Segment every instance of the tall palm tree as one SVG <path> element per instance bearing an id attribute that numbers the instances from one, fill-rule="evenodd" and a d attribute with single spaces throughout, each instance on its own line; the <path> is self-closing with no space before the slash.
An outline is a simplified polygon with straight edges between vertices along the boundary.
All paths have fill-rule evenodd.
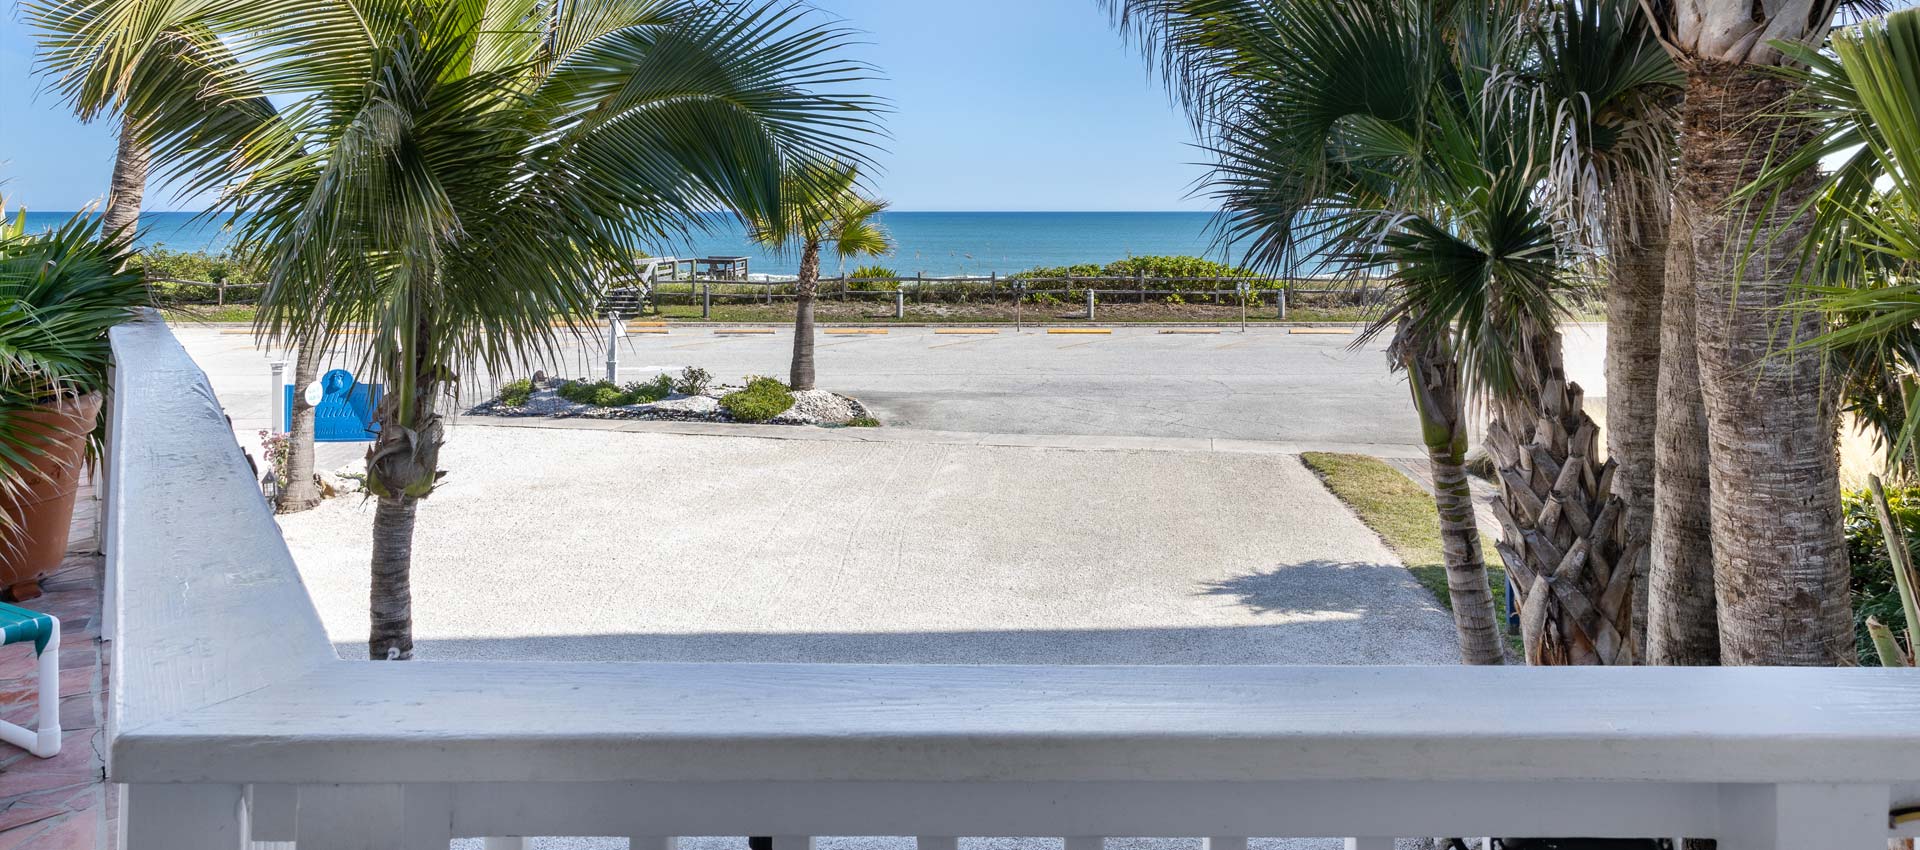
<path id="1" fill-rule="evenodd" d="M 838 57 L 847 33 L 798 5 L 713 4 L 688 0 L 583 0 L 560 4 L 504 0 L 289 0 L 240 6 L 222 34 L 247 66 L 249 82 L 289 103 L 197 186 L 224 189 L 224 209 L 239 213 L 241 236 L 266 250 L 271 272 L 259 320 L 266 332 L 324 347 L 337 343 L 388 391 L 374 413 L 381 432 L 367 455 L 367 490 L 376 497 L 368 649 L 373 659 L 407 659 L 413 652 L 409 572 L 417 506 L 435 490 L 445 432 L 439 409 L 458 393 L 461 373 L 500 372 L 558 350 L 554 317 L 591 311 L 600 274 L 629 262 L 627 245 L 681 236 L 713 208 L 739 210 L 784 225 L 780 182 L 787 162 L 822 159 L 864 163 L 872 101 L 843 90 L 866 77 L 865 67 Z M 161 155 L 191 155 L 192 114 L 160 126 Z M 365 330 L 346 340 L 335 331 L 347 326 Z"/>
<path id="2" fill-rule="evenodd" d="M 41 71 L 51 77 L 56 88 L 80 117 L 89 121 L 115 109 L 122 114 L 111 187 L 103 217 L 104 232 L 118 239 L 132 238 L 152 166 L 148 128 L 155 114 L 184 109 L 196 114 L 222 116 L 217 120 L 201 119 L 203 144 L 208 129 L 237 144 L 238 133 L 256 127 L 273 113 L 271 103 L 260 97 L 236 98 L 234 89 L 213 85 L 216 81 L 232 82 L 235 60 L 212 28 L 230 20 L 230 4 L 205 0 L 37 0 L 21 6 L 29 23 L 39 31 Z M 287 487 L 279 494 L 277 507 L 282 513 L 303 510 L 318 504 L 321 496 L 314 480 L 314 409 L 296 392 L 288 454 Z M 298 345 L 295 384 L 302 387 L 316 378 L 321 354 L 311 345 Z"/>
<path id="3" fill-rule="evenodd" d="M 1782 44 L 1818 45 L 1832 25 L 1841 0 L 1800 0 L 1778 3 L 1728 3 L 1711 0 L 1641 0 L 1656 35 L 1687 73 L 1675 199 L 1689 219 L 1689 277 L 1668 282 L 1694 291 L 1699 377 L 1712 450 L 1708 459 L 1719 660 L 1730 664 L 1834 665 L 1852 658 L 1851 621 L 1846 603 L 1848 569 L 1841 523 L 1837 459 L 1831 447 L 1836 427 L 1836 407 L 1828 358 L 1804 344 L 1823 333 L 1823 319 L 1816 310 L 1792 309 L 1809 219 L 1803 212 L 1818 183 L 1811 171 L 1774 186 L 1774 204 L 1742 203 L 1738 192 L 1761 176 L 1769 161 L 1793 156 L 1812 140 L 1807 120 L 1775 109 L 1800 83 L 1768 71 L 1788 60 Z"/>
<path id="4" fill-rule="evenodd" d="M 1218 165 L 1209 183 L 1226 212 L 1224 234 L 1249 246 L 1250 264 L 1288 265 L 1299 251 L 1353 270 L 1386 269 L 1394 299 L 1368 336 L 1392 333 L 1391 354 L 1409 376 L 1437 489 L 1452 600 L 1463 657 L 1471 663 L 1500 663 L 1500 648 L 1462 460 L 1466 442 L 1464 399 L 1487 398 L 1496 416 L 1489 443 L 1501 468 L 1503 540 L 1499 548 L 1524 602 L 1528 657 L 1537 663 L 1629 663 L 1635 656 L 1630 638 L 1634 550 L 1627 538 L 1623 503 L 1611 493 L 1615 465 L 1602 461 L 1577 387 L 1565 381 L 1554 324 L 1564 314 L 1563 297 L 1582 287 L 1580 217 L 1551 201 L 1556 156 L 1581 145 L 1564 136 L 1566 106 L 1560 40 L 1542 37 L 1539 7 L 1524 3 L 1399 1 L 1365 4 L 1326 0 L 1144 0 L 1115 4 L 1122 26 L 1139 33 L 1198 122 Z"/>
<path id="5" fill-rule="evenodd" d="M 885 255 L 893 250 L 893 242 L 877 219 L 889 204 L 860 193 L 858 169 L 849 163 L 825 161 L 800 161 L 790 164 L 782 183 L 782 221 L 758 214 L 749 221 L 752 239 L 775 249 L 799 245 L 800 260 L 796 284 L 796 322 L 789 384 L 795 391 L 815 388 L 815 304 L 820 273 L 821 250 L 829 243 L 842 263 L 848 258 Z"/>
<path id="6" fill-rule="evenodd" d="M 82 120 L 91 121 L 114 112 L 120 116 L 116 156 L 103 217 L 104 232 L 110 237 L 129 241 L 134 234 L 152 162 L 145 109 L 156 101 L 156 89 L 189 85 L 196 80 L 195 59 L 220 48 L 196 37 L 205 32 L 202 22 L 211 4 L 204 0 L 31 0 L 20 5 L 25 20 L 40 33 L 41 70 L 52 78 L 53 87 Z"/>
<path id="7" fill-rule="evenodd" d="M 1685 79 L 1650 34 L 1635 0 L 1558 0 L 1543 5 L 1535 31 L 1543 61 L 1530 77 L 1565 129 L 1553 137 L 1560 143 L 1548 187 L 1565 218 L 1590 224 L 1586 229 L 1604 250 L 1606 278 L 1607 456 L 1619 464 L 1614 487 L 1625 502 L 1628 537 L 1641 555 L 1632 566 L 1636 587 L 1644 591 L 1650 563 L 1645 556 L 1651 534 L 1655 480 L 1655 437 L 1661 343 L 1661 308 L 1670 216 L 1670 163 L 1673 145 L 1672 104 Z M 1634 636 L 1638 646 L 1644 634 L 1647 593 L 1636 592 Z"/>

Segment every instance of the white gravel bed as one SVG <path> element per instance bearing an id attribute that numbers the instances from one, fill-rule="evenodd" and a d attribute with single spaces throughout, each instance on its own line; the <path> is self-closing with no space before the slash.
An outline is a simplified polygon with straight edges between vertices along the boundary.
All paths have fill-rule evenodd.
<path id="1" fill-rule="evenodd" d="M 730 422 L 736 421 L 719 403 L 720 398 L 743 387 L 732 385 L 715 385 L 698 394 L 675 393 L 657 402 L 615 407 L 576 403 L 560 396 L 558 390 L 565 381 L 551 380 L 539 383 L 524 405 L 506 405 L 496 398 L 475 406 L 467 412 L 471 415 L 514 417 L 559 417 Z M 764 424 L 783 425 L 838 425 L 855 418 L 869 416 L 867 409 L 855 399 L 828 391 L 815 389 L 794 392 L 794 406 Z"/>

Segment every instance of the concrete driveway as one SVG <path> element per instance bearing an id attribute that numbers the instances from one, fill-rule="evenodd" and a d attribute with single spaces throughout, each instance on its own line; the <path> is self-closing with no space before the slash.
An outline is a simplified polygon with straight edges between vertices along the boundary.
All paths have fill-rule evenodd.
<path id="1" fill-rule="evenodd" d="M 1094 451 L 898 442 L 865 443 L 470 425 L 454 428 L 442 459 L 447 481 L 420 509 L 412 577 L 420 657 L 446 659 L 1171 664 L 1449 663 L 1456 658 L 1450 620 L 1369 532 L 1292 455 L 1173 451 Z M 344 657 L 364 654 L 371 503 L 350 496 L 281 520 L 289 545 Z"/>

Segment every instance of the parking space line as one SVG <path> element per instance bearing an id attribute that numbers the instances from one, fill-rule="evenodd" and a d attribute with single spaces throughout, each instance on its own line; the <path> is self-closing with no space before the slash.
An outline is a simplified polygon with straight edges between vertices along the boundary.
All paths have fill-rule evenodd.
<path id="1" fill-rule="evenodd" d="M 1353 335 L 1353 330 L 1349 328 L 1312 327 L 1294 327 L 1289 329 L 1289 335 Z"/>
<path id="2" fill-rule="evenodd" d="M 1047 334 L 1079 334 L 1102 335 L 1110 335 L 1113 331 L 1108 328 L 1048 328 Z"/>
<path id="3" fill-rule="evenodd" d="M 715 335 L 771 335 L 775 333 L 774 329 L 766 328 L 741 328 L 737 329 L 716 329 L 711 332 Z"/>
<path id="4" fill-rule="evenodd" d="M 1216 335 L 1223 332 L 1217 329 L 1162 329 L 1158 332 L 1163 335 Z"/>
<path id="5" fill-rule="evenodd" d="M 831 328 L 824 331 L 828 335 L 886 335 L 890 332 L 883 328 Z"/>
<path id="6" fill-rule="evenodd" d="M 935 329 L 934 334 L 939 335 L 997 335 L 1001 331 L 994 329 L 972 328 L 944 328 L 940 329 Z"/>

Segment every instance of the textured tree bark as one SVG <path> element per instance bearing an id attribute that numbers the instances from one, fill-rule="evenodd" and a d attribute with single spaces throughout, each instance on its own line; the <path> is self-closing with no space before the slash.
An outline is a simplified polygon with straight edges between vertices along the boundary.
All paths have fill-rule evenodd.
<path id="1" fill-rule="evenodd" d="M 1711 666 L 1719 664 L 1719 633 L 1715 600 L 1709 450 L 1695 335 L 1695 295 L 1692 277 L 1692 246 L 1688 212 L 1683 204 L 1675 203 L 1661 318 L 1662 352 L 1659 368 L 1659 405 L 1655 435 L 1655 469 L 1649 585 L 1647 664 L 1670 666 Z"/>
<path id="2" fill-rule="evenodd" d="M 407 496 L 394 497 L 382 496 L 377 501 L 373 526 L 373 545 L 371 565 L 369 655 L 370 660 L 410 660 L 413 653 L 410 580 L 411 552 L 418 500 Z"/>
<path id="3" fill-rule="evenodd" d="M 1619 464 L 1600 458 L 1597 425 L 1585 410 L 1582 388 L 1566 379 L 1559 334 L 1550 328 L 1530 327 L 1517 334 L 1522 349 L 1513 354 L 1523 384 L 1512 396 L 1498 400 L 1484 443 L 1499 471 L 1501 499 L 1492 506 L 1503 532 L 1497 548 L 1516 596 L 1527 661 L 1537 665 L 1625 665 L 1635 663 L 1638 651 L 1632 640 L 1633 598 L 1637 577 L 1632 566 L 1644 558 L 1627 537 L 1625 502 L 1612 492 Z"/>
<path id="4" fill-rule="evenodd" d="M 814 308 L 818 285 L 820 254 L 820 243 L 810 240 L 804 245 L 796 288 L 796 318 L 789 386 L 795 390 L 812 390 L 815 383 L 815 335 Z"/>
<path id="5" fill-rule="evenodd" d="M 1444 561 L 1460 653 L 1464 664 L 1497 665 L 1505 662 L 1464 459 L 1468 447 L 1459 366 L 1441 346 L 1429 343 L 1406 342 L 1401 353 L 1421 426 L 1434 482 Z"/>
<path id="6" fill-rule="evenodd" d="M 444 386 L 456 378 L 450 369 L 433 361 L 429 344 L 433 330 L 421 304 L 412 306 L 411 334 L 406 334 L 403 346 L 385 356 L 382 371 L 392 385 L 374 413 L 381 429 L 367 454 L 366 490 L 377 498 L 371 563 L 369 657 L 374 660 L 409 660 L 412 656 L 410 578 L 412 539 L 418 500 L 430 495 L 441 476 L 437 463 L 445 432 L 435 405 Z"/>
<path id="7" fill-rule="evenodd" d="M 114 167 L 102 222 L 103 234 L 117 240 L 131 240 L 136 230 L 151 158 L 150 149 L 142 138 L 137 123 L 123 119 L 118 142 Z"/>
<path id="8" fill-rule="evenodd" d="M 1729 202 L 1734 192 L 1756 179 L 1770 150 L 1776 155 L 1805 144 L 1805 132 L 1773 116 L 1791 84 L 1743 66 L 1698 59 L 1691 64 L 1683 120 L 1679 191 L 1691 214 L 1700 375 L 1711 447 L 1712 522 L 1721 660 L 1735 665 L 1838 665 L 1853 658 L 1847 560 L 1841 523 L 1836 450 L 1836 403 L 1826 381 L 1826 357 L 1817 350 L 1780 353 L 1821 333 L 1823 320 L 1816 312 L 1792 307 L 1799 248 L 1809 223 L 1793 213 L 1814 191 L 1817 174 L 1786 187 L 1757 240 L 1750 212 Z"/>
<path id="9" fill-rule="evenodd" d="M 1650 190 L 1636 193 L 1620 193 L 1609 199 L 1608 248 L 1609 254 L 1606 411 L 1608 457 L 1618 465 L 1612 491 L 1624 501 L 1627 543 L 1641 555 L 1630 565 L 1635 577 L 1633 642 L 1644 657 L 1648 596 L 1646 591 L 1654 493 L 1654 435 L 1659 393 L 1658 383 L 1662 349 L 1660 319 L 1668 242 L 1669 200 Z"/>
<path id="10" fill-rule="evenodd" d="M 294 375 L 294 396 L 288 445 L 287 486 L 280 494 L 276 509 L 278 513 L 296 513 L 315 507 L 323 500 L 314 476 L 315 407 L 306 401 L 304 389 L 318 378 L 319 356 L 316 345 L 301 345 L 297 354 Z"/>

